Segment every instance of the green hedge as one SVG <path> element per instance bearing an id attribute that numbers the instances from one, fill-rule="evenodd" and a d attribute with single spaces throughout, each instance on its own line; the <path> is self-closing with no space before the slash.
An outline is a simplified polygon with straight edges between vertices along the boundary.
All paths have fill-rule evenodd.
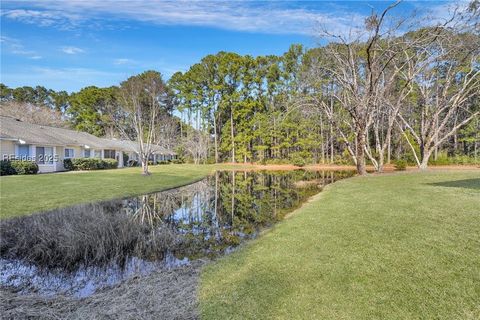
<path id="1" fill-rule="evenodd" d="M 0 175 L 4 176 L 5 175 L 14 175 L 18 174 L 21 175 L 30 174 L 34 174 L 38 173 L 39 168 L 35 162 L 22 160 L 2 160 L 0 166 Z"/>
<path id="2" fill-rule="evenodd" d="M 85 158 L 84 158 L 76 158 L 72 159 L 64 159 L 64 168 L 67 170 L 95 170 L 110 169 L 114 169 L 118 167 L 118 163 L 116 160 L 112 159 Z"/>
<path id="3" fill-rule="evenodd" d="M 11 166 L 11 162 L 8 160 L 1 160 L 0 165 L 0 175 L 3 176 L 8 175 L 12 175 L 16 174 L 16 173 L 15 169 Z"/>
<path id="4" fill-rule="evenodd" d="M 73 159 L 64 159 L 64 166 L 65 170 L 69 171 L 74 170 L 74 166 L 72 160 Z"/>

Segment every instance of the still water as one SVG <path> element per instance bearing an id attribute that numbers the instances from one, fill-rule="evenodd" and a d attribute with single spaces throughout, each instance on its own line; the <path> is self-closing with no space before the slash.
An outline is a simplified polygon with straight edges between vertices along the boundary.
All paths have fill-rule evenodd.
<path id="1" fill-rule="evenodd" d="M 104 287 L 114 285 L 129 278 L 147 274 L 157 270 L 178 267 L 199 259 L 207 260 L 230 252 L 245 241 L 256 237 L 260 231 L 273 225 L 311 196 L 319 192 L 326 185 L 340 179 L 352 176 L 353 172 L 315 171 L 296 170 L 279 172 L 263 171 L 219 171 L 203 180 L 180 188 L 123 199 L 75 206 L 7 220 L 0 224 L 0 280 L 2 285 L 21 293 L 35 292 L 44 295 L 64 294 L 85 297 Z"/>

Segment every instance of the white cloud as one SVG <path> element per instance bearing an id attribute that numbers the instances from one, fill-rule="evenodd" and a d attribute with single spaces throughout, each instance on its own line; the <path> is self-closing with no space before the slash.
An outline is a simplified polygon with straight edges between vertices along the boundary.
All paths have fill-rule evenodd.
<path id="1" fill-rule="evenodd" d="M 64 29 L 70 29 L 83 26 L 111 28 L 110 20 L 133 20 L 161 25 L 175 25 L 204 26 L 230 30 L 279 34 L 298 34 L 309 35 L 316 34 L 319 26 L 326 26 L 331 32 L 340 33 L 349 32 L 353 28 L 364 21 L 365 16 L 360 14 L 345 6 L 327 3 L 318 9 L 304 9 L 302 2 L 294 8 L 290 2 L 258 1 L 175 1 L 153 0 L 146 1 L 138 0 L 94 0 L 72 1 L 45 0 L 22 2 L 29 4 L 30 10 L 15 8 L 15 1 L 10 4 L 7 0 L 2 11 L 3 17 L 41 26 L 53 26 Z M 423 11 L 444 12 L 445 5 L 454 1 L 444 1 L 421 6 Z"/>
<path id="2" fill-rule="evenodd" d="M 3 17 L 19 21 L 24 23 L 37 25 L 43 27 L 53 26 L 57 26 L 63 29 L 70 29 L 79 23 L 83 19 L 77 14 L 64 11 L 46 10 L 42 10 L 10 9 L 3 9 L 1 15 Z"/>
<path id="3" fill-rule="evenodd" d="M 132 64 L 136 64 L 136 61 L 131 59 L 125 58 L 117 58 L 119 59 L 114 59 L 113 63 L 116 65 L 123 65 Z"/>
<path id="4" fill-rule="evenodd" d="M 73 55 L 85 52 L 83 49 L 76 47 L 70 46 L 66 46 L 61 48 L 61 51 L 67 54 Z"/>
<path id="5" fill-rule="evenodd" d="M 0 42 L 2 43 L 2 49 L 12 54 L 27 57 L 27 58 L 37 60 L 42 58 L 41 56 L 36 53 L 36 51 L 25 48 L 25 47 L 21 41 L 17 39 L 12 38 L 5 36 L 2 35 L 0 38 Z"/>
<path id="6" fill-rule="evenodd" d="M 61 28 L 69 28 L 87 22 L 95 21 L 94 25 L 103 24 L 106 28 L 109 20 L 134 20 L 161 25 L 181 25 L 213 27 L 230 30 L 282 34 L 312 34 L 315 25 L 320 23 L 339 29 L 348 28 L 353 19 L 357 21 L 358 15 L 354 13 L 339 15 L 339 12 L 322 12 L 297 8 L 290 8 L 283 3 L 263 2 L 246 2 L 234 1 L 230 2 L 194 1 L 162 1 L 158 0 L 146 1 L 127 1 L 97 0 L 73 1 L 45 1 L 28 3 L 36 10 L 4 9 L 3 15 L 7 18 L 35 24 L 42 26 L 57 26 Z"/>

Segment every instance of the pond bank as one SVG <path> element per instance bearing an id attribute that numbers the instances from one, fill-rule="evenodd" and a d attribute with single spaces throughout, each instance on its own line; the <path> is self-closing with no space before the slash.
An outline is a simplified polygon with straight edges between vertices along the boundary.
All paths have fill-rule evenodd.
<path id="1" fill-rule="evenodd" d="M 194 297 L 189 304 L 182 306 L 186 318 L 196 317 L 189 310 L 196 305 L 196 293 L 199 266 L 219 256 L 229 254 L 244 242 L 257 237 L 328 184 L 352 176 L 352 172 L 279 171 L 257 172 L 236 171 L 218 171 L 199 182 L 175 189 L 135 197 L 74 206 L 5 220 L 0 226 L 0 232 L 3 236 L 0 240 L 0 275 L 4 299 L 1 304 L 1 312 L 15 318 L 21 318 L 35 310 L 39 312 L 40 317 L 81 318 L 86 306 L 90 306 L 101 319 L 104 315 L 101 310 L 104 302 L 112 298 L 115 302 L 108 308 L 114 318 L 121 318 L 126 299 L 132 299 L 132 289 L 135 295 L 150 277 L 159 290 L 145 286 L 146 293 L 157 297 L 140 303 L 141 308 L 130 305 L 131 313 L 127 313 L 129 318 L 145 318 L 144 313 L 155 314 L 161 318 L 178 318 L 179 310 L 159 305 L 155 308 L 145 304 L 167 294 L 173 297 L 185 296 L 184 291 L 193 292 Z M 168 291 L 162 286 L 172 278 L 180 280 L 171 282 Z M 172 299 L 169 304 L 179 304 Z"/>
<path id="2" fill-rule="evenodd" d="M 347 171 L 355 171 L 356 167 L 352 165 L 317 164 L 300 167 L 290 164 L 270 164 L 264 165 L 253 163 L 224 163 L 225 169 L 236 170 L 234 169 L 243 170 L 275 170 L 279 171 L 284 170 L 296 170 L 300 169 L 317 171 L 320 170 Z M 439 165 L 437 166 L 429 166 L 427 171 L 444 170 L 471 170 L 480 169 L 480 165 Z M 384 165 L 384 172 L 394 172 L 395 168 L 393 164 Z M 421 171 L 415 166 L 410 166 L 405 170 L 410 171 Z M 374 172 L 375 168 L 370 165 L 366 167 L 369 172 Z"/>
<path id="3" fill-rule="evenodd" d="M 153 273 L 146 277 L 139 277 L 131 279 L 82 299 L 65 296 L 57 296 L 53 298 L 39 296 L 34 294 L 20 295 L 4 288 L 0 288 L 0 307 L 3 319 L 67 319 L 72 320 L 105 319 L 149 319 L 153 320 L 162 319 L 197 319 L 197 293 L 198 277 L 203 261 L 197 261 L 191 265 L 169 270 L 164 270 Z"/>
<path id="4" fill-rule="evenodd" d="M 201 274 L 200 291 L 201 318 L 210 319 L 389 319 L 410 318 L 475 319 L 480 316 L 478 301 L 479 282 L 480 266 L 477 259 L 480 254 L 480 171 L 432 171 L 428 172 L 375 175 L 342 180 L 329 187 L 312 201 L 307 203 L 287 220 L 280 223 L 261 238 L 248 243 L 244 248 L 205 267 Z"/>
<path id="5" fill-rule="evenodd" d="M 132 168 L 92 171 L 79 173 L 30 175 L 16 176 L 0 176 L 0 220 L 17 216 L 25 215 L 40 211 L 49 210 L 84 203 L 107 200 L 163 190 L 188 184 L 203 178 L 215 170 L 217 166 L 209 165 L 157 165 L 150 168 L 152 174 L 148 176 L 141 176 L 141 168 Z"/>

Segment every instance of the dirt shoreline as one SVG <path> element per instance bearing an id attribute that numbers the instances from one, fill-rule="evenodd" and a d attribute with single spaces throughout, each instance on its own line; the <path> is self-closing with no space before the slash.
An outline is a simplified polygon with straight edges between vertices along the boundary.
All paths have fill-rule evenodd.
<path id="1" fill-rule="evenodd" d="M 200 269 L 207 262 L 198 260 L 190 265 L 169 270 L 160 270 L 149 275 L 136 277 L 123 282 L 115 286 L 103 289 L 86 298 L 77 298 L 59 295 L 51 297 L 46 297 L 34 294 L 22 295 L 3 287 L 0 288 L 0 312 L 2 319 L 67 319 L 71 320 L 100 319 L 189 319 L 198 319 L 198 308 L 197 292 Z"/>
<path id="2" fill-rule="evenodd" d="M 347 171 L 356 170 L 356 167 L 352 165 L 335 165 L 323 164 L 309 165 L 302 167 L 297 166 L 290 164 L 276 164 L 264 165 L 253 163 L 222 163 L 225 165 L 233 167 L 228 169 L 236 170 L 274 170 L 276 171 L 301 169 L 310 170 L 320 170 L 343 171 Z M 426 170 L 471 170 L 480 169 L 480 165 L 444 165 L 440 166 L 431 166 Z M 394 165 L 386 165 L 384 168 L 384 172 L 390 172 L 395 171 Z M 421 171 L 415 166 L 411 166 L 407 167 L 407 171 Z M 374 166 L 367 166 L 367 171 L 374 171 Z"/>

